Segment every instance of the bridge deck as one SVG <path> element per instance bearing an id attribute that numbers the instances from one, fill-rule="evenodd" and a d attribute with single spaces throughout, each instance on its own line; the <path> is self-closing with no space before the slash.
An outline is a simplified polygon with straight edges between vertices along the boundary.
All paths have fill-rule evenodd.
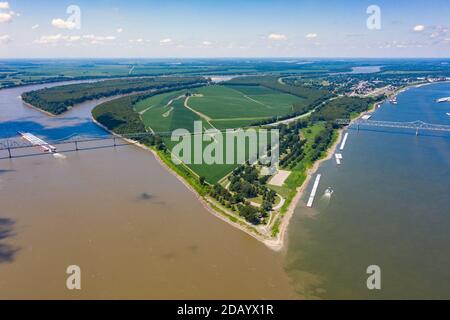
<path id="1" fill-rule="evenodd" d="M 339 124 L 354 126 L 352 125 L 361 126 L 384 127 L 395 128 L 412 129 L 416 130 L 418 129 L 422 130 L 437 131 L 441 131 L 450 132 L 450 126 L 448 125 L 432 124 L 421 121 L 405 122 L 386 121 L 370 120 L 366 120 L 360 119 L 352 121 L 345 119 L 338 119 L 336 122 Z"/>
<path id="2" fill-rule="evenodd" d="M 337 119 L 336 123 L 343 125 L 358 126 L 383 127 L 409 129 L 414 129 L 418 135 L 419 130 L 439 131 L 444 132 L 450 132 L 450 125 L 432 124 L 421 121 L 405 122 L 383 121 L 364 119 L 360 119 L 352 121 L 347 119 Z M 51 146 L 53 149 L 55 145 L 72 144 L 76 145 L 74 150 L 79 150 L 78 143 L 91 142 L 105 140 L 114 140 L 114 146 L 116 146 L 116 139 L 123 138 L 133 140 L 137 140 L 144 137 L 152 136 L 156 134 L 160 136 L 171 136 L 172 132 L 141 132 L 139 133 L 124 134 L 120 136 L 110 134 L 92 136 L 75 134 L 65 138 L 46 142 L 43 145 Z M 37 147 L 30 139 L 26 140 L 19 137 L 13 137 L 15 138 L 0 139 L 0 151 L 7 150 L 11 158 L 11 150 L 25 148 Z M 226 130 L 219 130 L 222 132 L 229 132 Z M 42 140 L 36 137 L 37 140 L 43 141 Z M 191 135 L 196 133 L 187 133 Z"/>

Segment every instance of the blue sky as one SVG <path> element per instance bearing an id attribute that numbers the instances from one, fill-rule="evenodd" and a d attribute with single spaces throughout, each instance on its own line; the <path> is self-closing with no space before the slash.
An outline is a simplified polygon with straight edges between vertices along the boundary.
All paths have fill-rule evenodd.
<path id="1" fill-rule="evenodd" d="M 363 0 L 333 1 L 287 1 L 247 0 L 237 1 L 205 0 L 201 1 L 85 0 L 60 1 L 0 0 L 0 58 L 93 57 L 324 57 L 450 57 L 450 4 L 448 0 L 422 1 L 367 1 Z M 369 16 L 365 10 L 373 3 L 380 8 L 381 29 L 368 29 L 366 22 Z M 66 12 L 68 6 L 74 4 L 80 9 L 80 19 L 71 20 Z"/>

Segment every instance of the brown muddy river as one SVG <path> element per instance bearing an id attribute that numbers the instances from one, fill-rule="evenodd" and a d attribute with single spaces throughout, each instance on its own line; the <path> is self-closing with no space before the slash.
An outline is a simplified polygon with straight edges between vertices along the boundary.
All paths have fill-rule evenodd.
<path id="1" fill-rule="evenodd" d="M 65 158 L 56 158 L 50 155 L 4 159 L 0 159 L 0 299 L 28 298 L 32 299 L 63 298 L 125 299 L 246 298 L 258 299 L 281 298 L 298 298 L 283 267 L 283 253 L 275 253 L 248 235 L 223 222 L 204 209 L 193 194 L 171 174 L 159 165 L 151 153 L 133 146 L 122 146 L 115 148 L 104 148 L 64 153 Z M 21 93 L 41 86 L 0 90 L 0 138 L 14 136 L 19 130 L 54 139 L 62 138 L 73 133 L 103 133 L 90 120 L 90 109 L 98 102 L 86 103 L 60 117 L 52 118 L 24 106 L 18 97 Z M 67 290 L 66 285 L 66 267 L 77 264 L 81 269 L 81 290 Z"/>

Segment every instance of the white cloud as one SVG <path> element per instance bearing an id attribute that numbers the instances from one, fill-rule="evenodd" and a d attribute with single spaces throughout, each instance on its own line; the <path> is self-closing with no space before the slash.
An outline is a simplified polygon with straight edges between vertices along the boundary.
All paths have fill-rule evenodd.
<path id="1" fill-rule="evenodd" d="M 34 43 L 45 44 L 51 43 L 55 43 L 61 40 L 63 40 L 63 36 L 60 34 L 56 34 L 58 35 L 52 35 L 42 36 L 38 39 L 33 41 Z"/>
<path id="2" fill-rule="evenodd" d="M 36 24 L 32 26 L 31 29 L 35 29 L 39 28 L 40 25 L 38 24 Z"/>
<path id="3" fill-rule="evenodd" d="M 85 40 L 92 44 L 100 44 L 106 41 L 110 41 L 115 40 L 115 36 L 105 36 L 85 35 L 81 36 L 79 35 L 71 36 L 59 34 L 54 35 L 50 35 L 42 36 L 38 39 L 32 42 L 39 44 L 52 44 L 61 42 L 65 42 L 70 43 L 77 42 Z"/>
<path id="4" fill-rule="evenodd" d="M 447 36 L 449 34 L 450 30 L 448 27 L 442 26 L 434 26 L 430 28 L 428 28 L 432 30 L 431 34 L 428 36 L 435 41 L 439 41 L 444 40 Z"/>
<path id="5" fill-rule="evenodd" d="M 268 35 L 268 39 L 270 40 L 277 41 L 283 41 L 287 40 L 287 36 L 283 34 L 280 34 L 272 33 Z"/>
<path id="6" fill-rule="evenodd" d="M 34 41 L 34 43 L 44 44 L 55 43 L 62 41 L 68 42 L 72 42 L 81 40 L 81 37 L 79 36 L 70 36 L 58 34 L 54 35 L 42 36 L 40 38 Z"/>
<path id="7" fill-rule="evenodd" d="M 6 23 L 11 22 L 14 14 L 14 11 L 13 13 L 12 11 L 8 13 L 0 12 L 0 23 Z"/>
<path id="8" fill-rule="evenodd" d="M 143 43 L 145 40 L 141 38 L 137 38 L 139 39 L 130 39 L 129 42 L 132 43 Z"/>
<path id="9" fill-rule="evenodd" d="M 115 40 L 117 38 L 114 36 L 98 36 L 91 34 L 89 35 L 83 35 L 84 40 L 85 39 L 101 41 L 111 40 Z"/>
<path id="10" fill-rule="evenodd" d="M 76 22 L 66 21 L 65 20 L 58 18 L 51 20 L 51 23 L 54 27 L 62 29 L 67 29 L 72 30 L 76 28 Z"/>
<path id="11" fill-rule="evenodd" d="M 118 33 L 122 33 L 123 32 L 123 28 L 119 28 L 115 31 Z"/>
<path id="12" fill-rule="evenodd" d="M 11 37 L 8 35 L 1 35 L 0 38 L 0 44 L 4 44 L 8 43 L 12 41 Z"/>
<path id="13" fill-rule="evenodd" d="M 159 41 L 161 45 L 167 44 L 171 44 L 173 42 L 171 38 L 164 38 L 166 39 L 162 39 Z"/>
<path id="14" fill-rule="evenodd" d="M 394 40 L 392 41 L 385 42 L 379 45 L 380 50 L 381 49 L 392 49 L 399 48 L 397 49 L 408 48 L 421 48 L 427 45 L 423 42 L 411 41 L 398 41 Z"/>
<path id="15" fill-rule="evenodd" d="M 423 25 L 416 25 L 415 27 L 414 25 L 413 31 L 417 32 L 421 32 L 425 30 L 425 26 Z"/>
<path id="16" fill-rule="evenodd" d="M 19 16 L 19 14 L 18 14 L 13 11 L 8 11 L 10 12 L 0 12 L 0 23 L 7 23 L 11 22 L 14 16 Z M 0 2 L 0 10 L 6 10 L 10 9 L 9 3 L 7 2 Z"/>
<path id="17" fill-rule="evenodd" d="M 308 33 L 305 37 L 308 39 L 313 39 L 317 37 L 318 35 L 315 33 Z"/>
<path id="18" fill-rule="evenodd" d="M 208 41 L 204 41 L 201 43 L 205 46 L 209 46 L 212 45 L 212 42 Z"/>
<path id="19" fill-rule="evenodd" d="M 89 40 L 91 44 L 102 44 L 102 43 L 115 40 L 117 38 L 114 36 L 98 36 L 90 34 L 91 35 L 83 35 L 83 39 Z"/>

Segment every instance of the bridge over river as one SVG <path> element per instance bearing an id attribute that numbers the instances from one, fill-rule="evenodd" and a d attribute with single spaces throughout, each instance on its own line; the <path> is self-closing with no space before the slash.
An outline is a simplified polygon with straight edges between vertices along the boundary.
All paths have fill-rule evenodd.
<path id="1" fill-rule="evenodd" d="M 143 138 L 152 136 L 156 134 L 162 137 L 167 136 L 171 136 L 173 132 L 141 132 L 139 133 L 131 133 L 119 135 L 110 134 L 98 135 L 84 135 L 76 134 L 60 139 L 48 141 L 43 141 L 42 145 L 38 146 L 30 142 L 19 135 L 18 136 L 5 139 L 0 139 L 0 159 L 42 154 L 47 153 L 55 153 L 52 151 L 48 152 L 49 147 L 54 147 L 59 152 L 64 152 L 77 151 L 102 147 L 114 147 L 122 145 L 132 144 Z M 346 119 L 337 119 L 335 123 L 357 129 L 371 127 L 409 129 L 414 130 L 415 134 L 419 135 L 420 131 L 429 131 L 450 132 L 450 125 L 432 124 L 421 121 L 405 122 L 383 121 L 363 119 L 352 120 Z M 25 150 L 30 148 L 34 152 L 19 152 L 19 150 Z M 225 129 L 220 132 L 226 132 Z M 41 151 L 46 149 L 47 152 Z M 101 145 L 97 144 L 101 142 Z"/>
<path id="2" fill-rule="evenodd" d="M 433 124 L 427 123 L 419 120 L 411 122 L 405 122 L 385 121 L 358 119 L 356 120 L 340 119 L 335 120 L 338 124 L 345 125 L 359 129 L 363 127 L 375 127 L 392 128 L 407 129 L 411 129 L 415 131 L 417 136 L 421 130 L 428 131 L 433 131 L 450 132 L 450 125 Z"/>

